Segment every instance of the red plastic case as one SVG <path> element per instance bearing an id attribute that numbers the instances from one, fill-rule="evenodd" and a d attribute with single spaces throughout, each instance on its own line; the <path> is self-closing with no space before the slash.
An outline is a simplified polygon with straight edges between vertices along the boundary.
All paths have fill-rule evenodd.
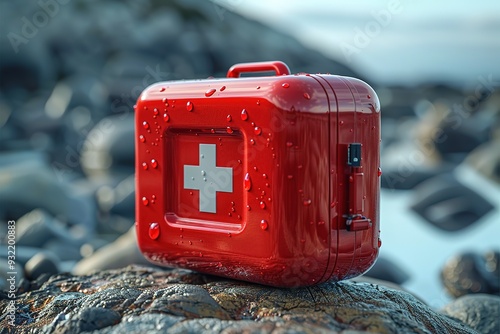
<path id="1" fill-rule="evenodd" d="M 379 232 L 379 183 L 380 105 L 376 94 L 370 86 L 357 79 L 332 75 L 291 74 L 283 62 L 259 62 L 233 65 L 224 79 L 161 82 L 148 87 L 139 98 L 136 107 L 136 222 L 139 247 L 144 255 L 155 264 L 193 269 L 201 272 L 280 287 L 308 286 L 331 280 L 342 280 L 362 274 L 370 268 L 376 259 L 380 245 Z M 241 72 L 275 71 L 277 76 L 240 77 Z"/>

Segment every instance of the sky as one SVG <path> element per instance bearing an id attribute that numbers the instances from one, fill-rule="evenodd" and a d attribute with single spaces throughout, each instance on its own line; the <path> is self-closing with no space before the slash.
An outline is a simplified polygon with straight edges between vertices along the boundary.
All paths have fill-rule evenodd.
<path id="1" fill-rule="evenodd" d="M 374 81 L 384 83 L 411 84 L 425 82 L 450 82 L 460 86 L 472 83 L 479 77 L 491 75 L 495 78 L 500 78 L 500 1 L 481 0 L 470 2 L 460 2 L 448 0 L 435 1 L 381 0 L 342 1 L 332 0 L 291 1 L 281 0 L 266 1 L 262 0 L 246 1 L 242 0 L 214 0 L 215 2 L 246 16 L 254 19 L 295 37 L 305 45 L 320 51 L 330 57 L 343 62 Z"/>

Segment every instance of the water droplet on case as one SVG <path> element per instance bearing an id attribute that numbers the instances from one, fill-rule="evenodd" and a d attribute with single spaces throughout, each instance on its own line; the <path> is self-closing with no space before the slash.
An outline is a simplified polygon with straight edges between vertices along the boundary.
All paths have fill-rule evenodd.
<path id="1" fill-rule="evenodd" d="M 226 122 L 231 122 L 232 120 L 232 116 L 231 115 L 227 115 L 226 119 L 228 121 Z"/>
<path id="2" fill-rule="evenodd" d="M 251 189 L 252 185 L 252 183 L 249 173 L 246 173 L 246 174 L 244 178 L 244 189 L 248 191 Z"/>
<path id="3" fill-rule="evenodd" d="M 308 206 L 311 205 L 312 201 L 311 199 L 308 199 L 304 200 L 303 204 L 304 206 Z"/>
<path id="4" fill-rule="evenodd" d="M 156 169 L 158 166 L 158 162 L 154 159 L 152 159 L 151 162 L 151 166 Z"/>
<path id="5" fill-rule="evenodd" d="M 247 111 L 244 108 L 241 112 L 241 119 L 245 121 L 247 120 L 249 116 L 248 115 Z"/>
<path id="6" fill-rule="evenodd" d="M 145 129 L 149 129 L 150 127 L 148 122 L 144 121 L 143 124 L 143 126 Z"/>
<path id="7" fill-rule="evenodd" d="M 288 88 L 289 86 L 289 84 L 287 83 L 283 83 L 282 86 L 284 88 Z"/>
<path id="8" fill-rule="evenodd" d="M 250 139 L 250 143 L 251 145 L 255 145 L 255 140 L 254 139 Z"/>
<path id="9" fill-rule="evenodd" d="M 382 174 L 382 170 L 379 166 L 378 168 L 377 175 L 380 177 Z"/>
<path id="10" fill-rule="evenodd" d="M 164 92 L 166 90 L 165 87 L 161 87 L 163 88 L 160 88 L 160 92 Z"/>
<path id="11" fill-rule="evenodd" d="M 293 144 L 292 142 L 288 142 L 287 141 L 286 146 L 290 148 L 291 146 L 292 148 Z"/>
<path id="12" fill-rule="evenodd" d="M 190 112 L 193 111 L 194 107 L 193 103 L 189 101 L 186 104 L 186 110 Z"/>
<path id="13" fill-rule="evenodd" d="M 228 134 L 232 134 L 233 133 L 233 129 L 231 127 L 227 127 L 226 130 L 226 131 Z"/>
<path id="14" fill-rule="evenodd" d="M 158 223 L 154 222 L 150 224 L 149 229 L 149 237 L 154 240 L 155 240 L 159 237 L 160 233 L 160 228 Z"/>
<path id="15" fill-rule="evenodd" d="M 163 116 L 163 118 L 165 122 L 169 122 L 170 118 L 170 117 L 166 112 Z"/>
<path id="16" fill-rule="evenodd" d="M 311 98 L 309 94 L 308 93 L 304 93 L 303 95 L 305 99 L 309 100 Z"/>
<path id="17" fill-rule="evenodd" d="M 259 205 L 261 209 L 265 209 L 266 207 L 266 206 L 265 202 L 261 201 L 259 204 Z"/>
<path id="18" fill-rule="evenodd" d="M 143 169 L 146 170 L 148 169 L 148 166 L 146 162 L 143 162 L 142 165 Z"/>
<path id="19" fill-rule="evenodd" d="M 261 229 L 263 230 L 267 230 L 268 228 L 268 222 L 265 220 L 261 220 L 260 225 Z"/>
<path id="20" fill-rule="evenodd" d="M 262 131 L 263 130 L 259 127 L 257 125 L 254 129 L 254 133 L 257 135 L 261 135 Z"/>
<path id="21" fill-rule="evenodd" d="M 140 134 L 139 139 L 143 144 L 146 140 L 145 137 L 142 135 L 141 136 Z"/>
<path id="22" fill-rule="evenodd" d="M 216 91 L 216 89 L 210 89 L 205 92 L 205 96 L 208 97 L 212 96 Z"/>
<path id="23" fill-rule="evenodd" d="M 226 88 L 226 86 L 222 86 L 220 89 L 220 91 L 224 91 Z"/>

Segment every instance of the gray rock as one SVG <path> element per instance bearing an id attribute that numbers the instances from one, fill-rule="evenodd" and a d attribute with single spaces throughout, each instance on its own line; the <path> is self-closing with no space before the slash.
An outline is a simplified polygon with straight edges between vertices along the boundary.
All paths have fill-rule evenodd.
<path id="1" fill-rule="evenodd" d="M 388 281 L 397 284 L 402 284 L 410 278 L 408 273 L 399 265 L 388 258 L 383 256 L 380 256 L 370 270 L 363 275 L 384 281 Z"/>
<path id="2" fill-rule="evenodd" d="M 37 254 L 43 250 L 40 248 L 21 246 L 17 246 L 16 244 L 16 263 L 22 266 L 23 266 L 33 257 Z M 8 255 L 8 251 L 7 247 L 2 244 L 2 246 L 0 246 L 0 258 L 4 258 L 7 259 Z M 55 254 L 48 250 L 44 250 L 45 253 L 49 253 L 51 257 L 58 258 Z"/>
<path id="3" fill-rule="evenodd" d="M 42 210 L 36 210 L 32 211 L 21 217 L 19 219 L 16 223 L 16 244 L 20 246 L 37 247 L 43 247 L 46 243 L 56 239 L 67 239 L 68 242 L 72 241 L 76 243 L 76 238 L 72 237 L 68 231 L 66 226 L 59 221 L 55 219 L 50 215 Z"/>
<path id="4" fill-rule="evenodd" d="M 140 251 L 137 245 L 136 238 L 135 225 L 129 229 L 128 232 L 113 242 L 101 248 L 90 256 L 81 260 L 77 264 L 73 270 L 73 273 L 79 275 L 84 275 L 95 271 L 120 268 L 132 264 L 149 264 Z"/>
<path id="5" fill-rule="evenodd" d="M 54 216 L 57 216 L 72 225 L 80 225 L 85 233 L 89 233 L 94 229 L 95 223 L 95 204 L 91 202 L 90 198 L 85 196 L 81 196 L 69 183 L 65 183 L 64 173 L 61 174 L 61 170 L 56 164 L 52 164 L 52 169 L 46 165 L 41 166 L 39 161 L 30 159 L 11 164 L 0 168 L 0 212 L 8 213 L 10 217 L 20 217 L 30 211 L 39 208 Z"/>
<path id="6" fill-rule="evenodd" d="M 42 326 L 42 333 L 55 333 L 65 331 L 78 332 L 79 328 L 101 328 L 102 333 L 153 333 L 159 331 L 177 333 L 239 333 L 244 332 L 303 333 L 364 333 L 368 332 L 391 333 L 478 333 L 459 321 L 439 314 L 407 293 L 374 284 L 345 282 L 322 284 L 311 288 L 280 289 L 231 280 L 224 280 L 183 270 L 166 270 L 138 267 L 128 267 L 116 270 L 100 271 L 92 275 L 80 276 L 61 274 L 52 277 L 39 288 L 19 295 L 17 302 L 19 308 L 17 332 L 27 333 Z M 6 319 L 0 317 L 0 326 L 6 328 Z M 108 310 L 99 317 L 96 308 Z M 492 322 L 489 318 L 482 318 L 481 323 Z M 0 308 L 7 302 L 0 299 Z M 89 317 L 96 320 L 89 324 Z"/>
<path id="7" fill-rule="evenodd" d="M 33 280 L 38 278 L 44 274 L 53 275 L 58 273 L 59 269 L 57 263 L 58 259 L 47 253 L 41 252 L 34 256 L 26 263 L 25 268 L 25 273 L 27 278 Z"/>
<path id="8" fill-rule="evenodd" d="M 466 252 L 455 256 L 449 259 L 443 267 L 441 273 L 441 279 L 445 287 L 450 294 L 455 297 L 459 297 L 467 294 L 482 293 L 500 295 L 500 252 L 496 251 L 489 251 L 484 254 L 480 254 L 471 252 Z"/>
<path id="9" fill-rule="evenodd" d="M 83 145 L 81 152 L 81 161 L 82 167 L 86 175 L 90 178 L 100 178 L 111 174 L 123 178 L 128 176 L 134 173 L 134 163 L 135 159 L 134 142 L 134 115 L 132 113 L 116 116 L 112 116 L 105 118 L 95 125 L 88 135 Z"/>
<path id="10" fill-rule="evenodd" d="M 444 314 L 459 320 L 474 329 L 484 334 L 496 334 L 500 333 L 500 296 L 496 296 L 481 294 L 474 295 L 468 295 L 460 297 L 444 307 L 442 311 Z"/>
<path id="11" fill-rule="evenodd" d="M 173 326 L 177 323 L 186 320 L 182 317 L 174 316 L 162 313 L 146 313 L 148 314 L 125 316 L 118 325 L 112 327 L 108 327 L 101 330 L 100 333 L 105 334 L 121 334 L 125 333 L 130 334 L 153 334 L 166 331 L 167 330 L 171 331 Z M 140 325 L 131 327 L 130 323 L 137 323 Z"/>
<path id="12" fill-rule="evenodd" d="M 87 332 L 101 329 L 110 326 L 112 326 L 120 322 L 121 318 L 119 313 L 110 309 L 94 307 L 90 307 L 88 308 L 83 308 L 77 313 L 73 315 L 70 315 L 68 320 L 60 322 L 53 331 L 53 333 L 74 333 Z"/>
<path id="13" fill-rule="evenodd" d="M 416 187 L 410 203 L 411 209 L 426 221 L 436 227 L 444 231 L 453 232 L 462 230 L 478 222 L 485 215 L 495 208 L 489 201 L 481 195 L 460 182 L 451 174 L 443 174 L 434 177 L 423 182 Z"/>

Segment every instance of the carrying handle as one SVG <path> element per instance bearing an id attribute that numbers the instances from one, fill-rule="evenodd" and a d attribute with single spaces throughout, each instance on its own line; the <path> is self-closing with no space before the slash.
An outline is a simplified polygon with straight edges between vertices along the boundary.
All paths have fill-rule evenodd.
<path id="1" fill-rule="evenodd" d="M 268 61 L 262 62 L 241 63 L 233 65 L 227 72 L 227 78 L 238 78 L 242 72 L 258 72 L 275 71 L 277 76 L 286 75 L 290 75 L 290 70 L 287 65 L 283 62 L 279 61 Z"/>

